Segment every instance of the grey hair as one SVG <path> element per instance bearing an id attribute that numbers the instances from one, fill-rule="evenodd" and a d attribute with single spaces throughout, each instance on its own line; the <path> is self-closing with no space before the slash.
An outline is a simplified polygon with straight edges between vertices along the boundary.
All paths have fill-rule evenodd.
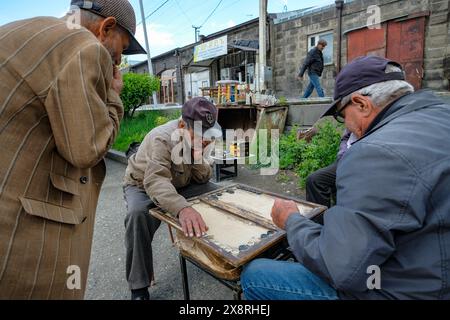
<path id="1" fill-rule="evenodd" d="M 320 40 L 319 38 L 318 44 L 320 44 L 325 46 L 329 45 L 328 44 L 326 40 L 321 38 Z"/>
<path id="2" fill-rule="evenodd" d="M 87 10 L 81 9 L 81 22 L 82 24 L 87 26 L 103 21 L 105 18 L 92 12 Z"/>
<path id="3" fill-rule="evenodd" d="M 360 94 L 364 96 L 369 96 L 375 105 L 379 108 L 385 108 L 389 103 L 398 98 L 406 94 L 411 93 L 415 91 L 413 86 L 406 81 L 400 80 L 392 80 L 374 84 L 361 89 L 350 94 L 343 98 L 341 102 L 341 106 L 344 106 L 350 102 L 352 98 L 353 94 Z M 400 68 L 392 64 L 388 64 L 385 71 L 386 73 L 399 72 L 403 72 Z"/>

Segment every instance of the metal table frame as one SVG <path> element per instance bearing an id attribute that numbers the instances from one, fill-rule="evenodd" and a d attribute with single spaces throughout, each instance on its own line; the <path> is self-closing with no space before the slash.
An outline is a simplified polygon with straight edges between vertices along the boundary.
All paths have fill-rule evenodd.
<path id="1" fill-rule="evenodd" d="M 222 279 L 213 273 L 203 267 L 193 259 L 186 257 L 179 253 L 180 266 L 182 279 L 182 283 L 184 296 L 184 300 L 189 301 L 190 299 L 190 294 L 186 260 L 192 264 L 224 285 L 233 291 L 233 296 L 235 301 L 239 301 L 242 300 L 242 295 L 243 291 L 239 280 L 234 281 L 226 280 Z M 287 245 L 287 241 L 285 241 L 280 244 L 274 248 L 268 250 L 267 252 L 262 254 L 259 258 L 269 258 L 281 261 L 286 261 L 292 258 L 295 260 L 293 253 Z"/>
<path id="2" fill-rule="evenodd" d="M 234 159 L 232 164 L 226 162 L 222 163 L 214 163 L 215 173 L 215 182 L 220 182 L 223 180 L 233 178 L 238 176 L 238 160 Z M 233 167 L 233 171 L 226 170 Z"/>

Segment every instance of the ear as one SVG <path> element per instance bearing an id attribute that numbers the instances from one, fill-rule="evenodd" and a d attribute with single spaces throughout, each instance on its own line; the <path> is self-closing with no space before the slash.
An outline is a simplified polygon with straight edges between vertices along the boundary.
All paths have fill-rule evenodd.
<path id="1" fill-rule="evenodd" d="M 186 125 L 184 121 L 183 120 L 179 120 L 178 127 L 180 129 L 185 129 L 186 127 Z"/>
<path id="2" fill-rule="evenodd" d="M 113 32 L 117 25 L 117 22 L 115 18 L 113 17 L 109 17 L 105 19 L 104 19 L 101 24 L 100 27 L 100 35 L 102 38 L 106 38 L 111 35 L 112 31 Z"/>
<path id="3" fill-rule="evenodd" d="M 353 104 L 357 105 L 358 107 L 359 112 L 364 116 L 362 117 L 370 117 L 375 110 L 375 106 L 373 104 L 369 96 L 364 96 L 358 93 L 356 93 L 352 95 L 352 100 Z"/>

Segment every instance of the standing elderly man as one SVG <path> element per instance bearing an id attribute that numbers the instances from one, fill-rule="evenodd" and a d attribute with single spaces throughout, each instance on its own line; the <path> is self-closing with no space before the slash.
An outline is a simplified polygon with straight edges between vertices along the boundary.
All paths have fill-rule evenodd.
<path id="1" fill-rule="evenodd" d="M 11 23 L 0 28 L 0 144 L 2 148 L 0 162 L 0 299 L 83 299 L 88 272 L 95 213 L 98 197 L 105 174 L 103 158 L 115 139 L 123 113 L 123 107 L 119 95 L 123 87 L 122 78 L 116 66 L 121 62 L 121 54 L 145 53 L 134 37 L 136 24 L 134 10 L 127 0 L 96 0 L 92 1 L 72 1 L 74 15 L 69 15 L 64 18 L 40 17 Z M 73 24 L 78 19 L 81 25 Z"/>
<path id="2" fill-rule="evenodd" d="M 258 260 L 248 266 L 243 275 L 242 282 L 246 298 L 254 299 L 450 299 L 450 258 L 447 252 L 450 245 L 450 198 L 447 193 L 450 183 L 450 107 L 430 92 L 422 91 L 414 93 L 413 87 L 405 81 L 401 66 L 396 63 L 382 58 L 372 56 L 358 58 L 344 68 L 337 78 L 334 104 L 327 113 L 345 122 L 346 127 L 359 139 L 339 162 L 337 173 L 337 205 L 326 212 L 323 227 L 299 215 L 293 202 L 277 201 L 272 212 L 273 221 L 287 232 L 288 241 L 299 263 Z"/>
<path id="3" fill-rule="evenodd" d="M 324 62 L 323 51 L 327 45 L 327 41 L 323 39 L 320 39 L 316 47 L 312 48 L 309 52 L 300 70 L 298 77 L 299 80 L 303 80 L 304 75 L 307 69 L 310 82 L 308 86 L 305 91 L 303 98 L 309 98 L 312 94 L 315 88 L 319 97 L 325 97 L 320 81 L 324 68 Z"/>
<path id="4" fill-rule="evenodd" d="M 172 121 L 151 131 L 146 137 L 136 153 L 129 158 L 124 181 L 124 193 L 128 211 L 125 221 L 126 233 L 125 237 L 126 253 L 126 277 L 132 292 L 132 300 L 149 300 L 149 288 L 153 275 L 152 241 L 155 233 L 159 227 L 161 222 L 149 214 L 149 209 L 159 206 L 178 219 L 187 237 L 201 237 L 208 230 L 201 216 L 190 204 L 186 199 L 192 197 L 212 191 L 217 188 L 214 184 L 208 182 L 212 175 L 212 167 L 208 160 L 208 151 L 213 146 L 212 139 L 223 135 L 217 121 L 218 109 L 205 98 L 195 98 L 182 105 L 182 119 Z"/>

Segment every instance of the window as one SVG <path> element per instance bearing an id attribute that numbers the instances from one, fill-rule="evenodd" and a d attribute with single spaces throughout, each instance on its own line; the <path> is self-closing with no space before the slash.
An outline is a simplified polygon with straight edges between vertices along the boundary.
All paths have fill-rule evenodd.
<path id="1" fill-rule="evenodd" d="M 330 33 L 325 33 L 313 35 L 309 36 L 308 41 L 308 52 L 314 47 L 316 46 L 320 39 L 322 39 L 326 40 L 328 44 L 324 51 L 323 50 L 324 60 L 324 64 L 326 65 L 330 65 L 334 63 L 334 59 L 333 54 L 334 50 L 334 42 L 333 40 L 334 36 L 332 32 L 328 32 Z"/>

